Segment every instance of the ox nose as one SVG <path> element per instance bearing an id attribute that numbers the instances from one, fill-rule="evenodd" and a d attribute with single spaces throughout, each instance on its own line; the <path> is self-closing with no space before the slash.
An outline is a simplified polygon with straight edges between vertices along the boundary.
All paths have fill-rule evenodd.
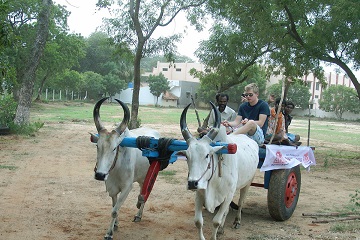
<path id="1" fill-rule="evenodd" d="M 100 181 L 104 181 L 106 176 L 106 174 L 100 172 L 96 172 L 95 175 L 95 179 Z"/>
<path id="2" fill-rule="evenodd" d="M 198 186 L 198 181 L 188 181 L 188 189 L 191 190 L 196 190 Z"/>

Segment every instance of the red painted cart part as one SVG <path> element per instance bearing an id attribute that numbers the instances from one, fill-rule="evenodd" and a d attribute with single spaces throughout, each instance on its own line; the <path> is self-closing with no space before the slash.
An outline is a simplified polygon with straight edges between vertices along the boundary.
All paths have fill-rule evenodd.
<path id="1" fill-rule="evenodd" d="M 150 194 L 156 180 L 158 173 L 160 170 L 160 161 L 153 161 L 150 166 L 148 170 L 147 174 L 145 178 L 143 186 L 140 194 L 143 202 L 145 203 L 147 200 Z"/>
<path id="2" fill-rule="evenodd" d="M 295 173 L 293 171 L 288 177 L 288 178 L 285 191 L 285 204 L 287 208 L 290 208 L 293 203 L 296 196 L 297 195 L 298 185 Z"/>

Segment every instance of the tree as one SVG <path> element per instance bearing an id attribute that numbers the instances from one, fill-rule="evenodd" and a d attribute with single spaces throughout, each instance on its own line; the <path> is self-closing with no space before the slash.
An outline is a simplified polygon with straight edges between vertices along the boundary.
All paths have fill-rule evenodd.
<path id="1" fill-rule="evenodd" d="M 227 93 L 229 96 L 230 102 L 237 103 L 241 103 L 242 99 L 240 94 L 244 92 L 244 88 L 247 84 L 255 82 L 258 85 L 259 89 L 260 98 L 265 98 L 266 80 L 265 72 L 260 69 L 254 70 L 254 71 L 251 77 L 247 77 L 241 80 L 234 81 L 232 86 L 227 85 L 226 89 L 222 83 L 230 82 L 231 80 L 222 75 L 218 72 L 203 73 L 201 74 L 197 73 L 198 77 L 199 75 L 201 84 L 198 93 L 199 98 L 205 102 L 214 101 L 216 93 Z"/>
<path id="2" fill-rule="evenodd" d="M 360 67 L 360 50 L 358 42 L 360 30 L 360 2 L 356 0 L 315 0 L 311 1 L 267 0 L 254 1 L 250 0 L 210 0 L 209 9 L 223 24 L 226 30 L 228 25 L 234 31 L 235 35 L 244 41 L 233 42 L 232 49 L 245 53 L 250 49 L 269 49 L 268 53 L 257 60 L 264 60 L 270 71 L 282 72 L 286 78 L 299 78 L 311 72 L 319 79 L 323 81 L 323 69 L 320 63 L 334 64 L 340 67 L 349 77 L 356 88 L 358 97 L 360 98 L 360 85 L 351 68 L 357 71 Z M 225 37 L 230 38 L 234 35 L 228 34 L 224 29 Z"/>
<path id="3" fill-rule="evenodd" d="M 105 76 L 104 77 L 104 83 L 106 94 L 107 92 L 110 97 L 118 93 L 127 88 L 127 83 L 125 80 L 119 79 L 119 77 L 113 74 L 109 74 Z"/>
<path id="4" fill-rule="evenodd" d="M 163 1 L 151 0 L 131 0 L 125 3 L 122 1 L 117 1 L 119 9 L 119 17 L 112 19 L 108 19 L 107 22 L 109 28 L 109 32 L 112 32 L 114 37 L 118 43 L 128 42 L 129 46 L 133 46 L 134 54 L 134 85 L 131 109 L 131 118 L 129 128 L 135 128 L 137 123 L 139 104 L 139 97 L 141 74 L 140 64 L 142 58 L 148 55 L 162 52 L 166 53 L 169 60 L 173 60 L 174 53 L 176 48 L 174 42 L 180 39 L 180 35 L 175 35 L 168 37 L 161 37 L 157 39 L 151 38 L 156 28 L 167 26 L 176 16 L 181 11 L 189 11 L 193 9 L 195 10 L 208 0 L 183 0 L 175 1 L 167 0 Z M 108 7 L 116 1 L 110 0 L 99 0 L 97 5 L 101 7 Z"/>
<path id="5" fill-rule="evenodd" d="M 87 91 L 88 98 L 91 99 L 97 99 L 104 95 L 105 91 L 105 86 L 103 77 L 99 74 L 94 72 L 89 71 L 82 74 L 82 83 L 79 89 L 79 90 L 83 92 Z"/>
<path id="6" fill-rule="evenodd" d="M 162 73 L 161 73 L 157 76 L 153 75 L 149 75 L 148 81 L 150 89 L 150 91 L 153 95 L 157 97 L 156 103 L 155 106 L 159 105 L 158 104 L 158 98 L 160 97 L 161 93 L 163 93 L 169 90 L 170 90 L 169 84 L 168 81 Z"/>
<path id="7" fill-rule="evenodd" d="M 323 92 L 321 98 L 319 102 L 320 106 L 319 107 L 323 110 L 329 112 L 334 112 L 339 119 L 342 119 L 342 116 L 345 111 L 348 111 L 356 114 L 360 112 L 360 101 L 357 97 L 356 91 L 352 88 L 340 85 L 331 85 Z"/>
<path id="8" fill-rule="evenodd" d="M 42 8 L 38 15 L 37 22 L 37 32 L 35 41 L 32 47 L 31 54 L 27 62 L 25 67 L 24 74 L 22 77 L 22 85 L 19 92 L 19 100 L 17 109 L 14 121 L 14 123 L 20 125 L 29 123 L 30 115 L 30 106 L 31 106 L 33 90 L 36 77 L 36 71 L 40 62 L 41 56 L 44 50 L 48 35 L 49 29 L 51 9 L 53 5 L 52 0 L 42 0 Z"/>
<path id="9" fill-rule="evenodd" d="M 85 43 L 83 38 L 78 35 L 62 33 L 58 33 L 57 35 L 50 39 L 46 45 L 43 56 L 41 60 L 37 74 L 38 89 L 38 94 L 35 100 L 40 100 L 40 97 L 46 82 L 52 79 L 55 80 L 55 76 L 66 70 L 79 66 L 79 60 L 85 56 Z M 64 90 L 69 88 L 65 85 L 61 86 L 61 82 L 57 82 L 57 87 L 63 87 Z"/>
<path id="10" fill-rule="evenodd" d="M 284 100 L 290 101 L 294 103 L 296 107 L 298 107 L 302 109 L 308 109 L 309 105 L 309 101 L 311 96 L 309 89 L 301 80 L 298 80 L 289 86 L 286 97 L 284 97 Z M 273 94 L 277 97 L 281 97 L 282 87 L 282 80 L 281 79 L 280 83 L 277 83 L 270 86 L 267 90 L 268 95 Z"/>
<path id="11" fill-rule="evenodd" d="M 205 73 L 199 72 L 191 72 L 201 79 L 201 84 L 210 85 L 214 87 L 215 91 L 219 92 L 223 92 L 232 87 L 248 80 L 256 78 L 261 74 L 265 81 L 266 76 L 263 73 L 264 68 L 260 67 L 260 60 L 270 52 L 274 50 L 274 46 L 268 42 L 258 41 L 251 35 L 243 35 L 239 29 L 232 24 L 224 24 L 218 23 L 211 30 L 211 34 L 209 39 L 201 42 L 199 47 L 194 54 L 206 65 L 208 69 Z"/>

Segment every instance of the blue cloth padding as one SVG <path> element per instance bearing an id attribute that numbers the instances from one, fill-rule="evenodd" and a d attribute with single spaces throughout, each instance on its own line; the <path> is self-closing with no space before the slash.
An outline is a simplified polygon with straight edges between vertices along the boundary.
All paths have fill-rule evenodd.
<path id="1" fill-rule="evenodd" d="M 290 133 L 286 133 L 288 137 L 289 140 L 293 142 L 295 141 L 295 134 Z"/>

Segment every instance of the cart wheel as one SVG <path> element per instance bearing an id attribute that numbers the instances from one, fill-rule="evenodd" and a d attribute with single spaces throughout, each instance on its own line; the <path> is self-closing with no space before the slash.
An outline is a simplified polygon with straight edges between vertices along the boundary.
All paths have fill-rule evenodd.
<path id="1" fill-rule="evenodd" d="M 290 169 L 274 170 L 272 171 L 269 184 L 268 195 L 267 194 L 268 208 L 269 212 L 272 218 L 278 221 L 283 221 L 289 219 L 292 215 L 296 207 L 298 200 L 300 192 L 301 184 L 301 176 L 300 167 L 299 165 Z"/>

